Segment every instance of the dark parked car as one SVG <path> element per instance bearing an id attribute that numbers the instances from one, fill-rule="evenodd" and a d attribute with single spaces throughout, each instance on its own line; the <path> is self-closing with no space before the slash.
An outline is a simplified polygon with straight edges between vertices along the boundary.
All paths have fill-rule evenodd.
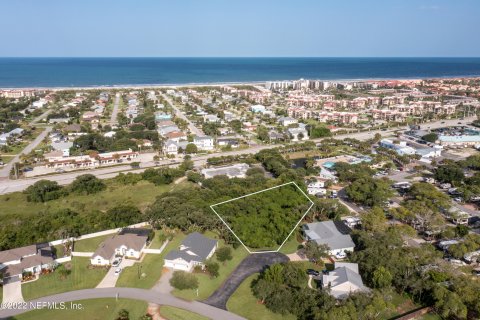
<path id="1" fill-rule="evenodd" d="M 313 269 L 307 269 L 307 274 L 313 276 L 319 276 L 320 274 L 320 272 Z"/>

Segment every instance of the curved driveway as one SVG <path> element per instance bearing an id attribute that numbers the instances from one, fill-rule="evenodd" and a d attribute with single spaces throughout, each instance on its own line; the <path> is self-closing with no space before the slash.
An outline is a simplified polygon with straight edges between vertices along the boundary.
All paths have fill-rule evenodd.
<path id="1" fill-rule="evenodd" d="M 209 298 L 204 301 L 208 305 L 225 310 L 226 310 L 226 304 L 229 298 L 246 278 L 255 273 L 260 272 L 269 265 L 277 263 L 285 263 L 289 261 L 289 258 L 284 254 L 274 252 L 276 253 L 258 253 L 252 254 L 247 257 L 240 263 L 227 280 L 223 283 L 221 287 L 214 292 Z"/>
<path id="2" fill-rule="evenodd" d="M 142 300 L 160 305 L 167 305 L 180 308 L 197 313 L 214 320 L 243 320 L 244 318 L 224 310 L 196 301 L 190 302 L 174 297 L 169 294 L 164 294 L 149 290 L 133 288 L 98 288 L 94 289 L 89 289 L 72 291 L 28 301 L 24 309 L 6 309 L 0 310 L 0 319 L 5 319 L 35 309 L 36 303 L 56 302 L 68 302 L 88 299 L 105 298 L 114 298 L 118 295 L 119 298 L 124 298 Z"/>

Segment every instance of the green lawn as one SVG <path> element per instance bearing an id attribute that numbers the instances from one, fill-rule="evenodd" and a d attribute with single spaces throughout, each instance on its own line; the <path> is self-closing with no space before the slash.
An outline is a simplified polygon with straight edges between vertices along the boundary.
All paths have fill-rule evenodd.
<path id="1" fill-rule="evenodd" d="M 254 320 L 258 319 L 267 320 L 293 320 L 297 318 L 293 315 L 283 315 L 274 313 L 269 310 L 254 297 L 251 290 L 251 282 L 258 277 L 258 273 L 256 273 L 247 278 L 239 287 L 230 298 L 227 303 L 227 310 L 237 314 L 248 319 Z"/>
<path id="2" fill-rule="evenodd" d="M 2 302 L 3 296 L 3 286 L 0 286 L 0 304 Z"/>
<path id="3" fill-rule="evenodd" d="M 285 243 L 282 247 L 279 252 L 286 254 L 288 254 L 295 253 L 302 244 L 297 240 L 298 238 L 298 233 L 296 232 L 294 232 Z"/>
<path id="4" fill-rule="evenodd" d="M 0 160 L 4 162 L 4 164 L 6 164 L 10 162 L 15 156 L 11 155 L 1 155 L 0 158 Z"/>
<path id="5" fill-rule="evenodd" d="M 206 274 L 201 274 L 199 273 L 195 274 L 199 281 L 198 294 L 199 292 L 198 298 L 196 294 L 196 290 L 179 290 L 175 289 L 172 291 L 173 295 L 186 300 L 203 300 L 209 297 L 228 277 L 238 265 L 249 253 L 241 246 L 236 249 L 232 251 L 233 260 L 228 261 L 224 264 L 216 260 L 216 256 L 212 257 L 213 261 L 218 262 L 220 266 L 219 272 L 219 276 L 216 278 L 211 278 Z M 221 240 L 219 246 L 224 246 L 223 240 Z M 211 234 L 207 234 L 206 236 L 213 238 Z"/>
<path id="6" fill-rule="evenodd" d="M 22 284 L 22 290 L 23 296 L 26 301 L 41 297 L 69 291 L 89 288 L 93 288 L 102 280 L 108 270 L 104 268 L 95 268 L 89 269 L 90 259 L 82 257 L 74 257 L 71 262 L 64 263 L 66 265 L 71 264 L 71 273 L 66 279 L 62 279 L 58 273 L 54 272 L 50 274 L 41 276 L 38 280 L 28 283 Z"/>
<path id="7" fill-rule="evenodd" d="M 209 318 L 203 316 L 186 310 L 174 307 L 168 306 L 161 306 L 160 311 L 160 315 L 164 318 L 168 320 L 208 320 Z"/>
<path id="8" fill-rule="evenodd" d="M 46 210 L 65 209 L 71 209 L 80 213 L 88 211 L 94 208 L 103 211 L 123 203 L 130 203 L 135 205 L 142 210 L 152 203 L 159 194 L 169 191 L 173 185 L 166 185 L 158 186 L 146 181 L 141 181 L 135 185 L 122 185 L 111 179 L 105 181 L 107 185 L 107 190 L 91 195 L 85 195 L 71 194 L 62 198 L 44 203 L 36 203 L 28 202 L 24 193 L 16 192 L 4 195 L 0 195 L 0 215 L 37 214 L 42 211 Z M 173 186 L 177 188 L 182 184 Z"/>
<path id="9" fill-rule="evenodd" d="M 161 230 L 156 230 L 153 238 L 149 247 L 149 248 L 154 249 L 160 249 L 164 242 L 161 238 L 160 240 L 160 238 L 163 233 L 163 231 Z"/>
<path id="10" fill-rule="evenodd" d="M 108 234 L 110 235 L 105 235 L 97 237 L 82 240 L 76 241 L 74 243 L 74 251 L 77 252 L 94 252 L 102 242 L 113 235 L 114 234 Z"/>
<path id="11" fill-rule="evenodd" d="M 169 243 L 161 254 L 147 254 L 141 263 L 137 263 L 131 267 L 125 268 L 120 275 L 116 285 L 118 287 L 133 287 L 147 289 L 152 288 L 160 278 L 162 271 L 165 255 L 170 251 L 179 247 L 181 241 L 185 238 L 185 234 L 177 234 Z M 144 274 L 147 276 L 138 278 L 139 274 Z"/>
<path id="12" fill-rule="evenodd" d="M 129 313 L 130 319 L 135 320 L 146 313 L 148 305 L 146 302 L 137 300 L 125 299 L 120 299 L 117 301 L 112 298 L 103 298 L 101 299 L 95 299 L 75 301 L 74 303 L 81 304 L 84 308 L 81 310 L 62 310 L 42 309 L 31 311 L 9 319 L 14 320 L 47 320 L 58 319 L 81 320 L 85 319 L 94 320 L 116 320 L 120 309 L 126 309 Z M 70 306 L 69 302 L 66 306 Z"/>

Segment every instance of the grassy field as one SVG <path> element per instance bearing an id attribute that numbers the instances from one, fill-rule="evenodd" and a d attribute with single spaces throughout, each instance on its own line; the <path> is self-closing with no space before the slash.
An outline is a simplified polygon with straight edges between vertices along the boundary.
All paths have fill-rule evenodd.
<path id="1" fill-rule="evenodd" d="M 128 310 L 130 319 L 135 320 L 146 313 L 148 305 L 143 301 L 127 299 L 120 299 L 117 301 L 112 298 L 105 298 L 103 299 L 95 299 L 75 301 L 74 303 L 82 304 L 83 308 L 82 310 L 56 310 L 40 309 L 22 314 L 10 319 L 21 320 L 47 320 L 58 319 L 81 320 L 85 319 L 94 320 L 115 320 L 118 316 L 118 312 L 122 309 Z M 69 302 L 66 306 L 70 306 Z"/>
<path id="2" fill-rule="evenodd" d="M 168 185 L 158 186 L 146 181 L 141 181 L 135 185 L 122 185 L 112 180 L 105 180 L 107 185 L 107 189 L 96 194 L 90 195 L 85 195 L 71 194 L 62 198 L 44 203 L 36 203 L 28 202 L 25 194 L 18 192 L 8 194 L 0 196 L 0 215 L 27 214 L 37 214 L 42 211 L 46 210 L 71 209 L 80 213 L 94 208 L 102 211 L 123 203 L 131 203 L 143 210 L 148 204 L 152 203 L 159 194 L 169 191 L 173 187 Z M 174 187 L 178 187 L 182 185 L 176 185 Z"/>
<path id="3" fill-rule="evenodd" d="M 209 318 L 203 316 L 186 310 L 174 307 L 168 306 L 162 306 L 160 309 L 160 315 L 164 318 L 168 320 L 208 320 Z"/>
<path id="4" fill-rule="evenodd" d="M 218 262 L 220 266 L 219 272 L 219 276 L 216 278 L 210 278 L 210 276 L 206 274 L 201 274 L 199 273 L 195 274 L 199 281 L 198 294 L 199 292 L 198 298 L 196 294 L 196 290 L 179 290 L 175 289 L 172 291 L 173 295 L 186 300 L 203 300 L 209 297 L 228 277 L 238 265 L 248 254 L 246 250 L 241 246 L 236 249 L 232 251 L 233 260 L 228 261 L 224 264 L 216 260 L 216 256 L 212 257 L 213 261 Z M 220 241 L 219 247 L 224 246 L 224 242 Z M 212 234 L 207 234 L 207 236 L 212 238 Z"/>
<path id="5" fill-rule="evenodd" d="M 131 267 L 125 268 L 120 275 L 116 285 L 118 287 L 133 287 L 147 289 L 151 288 L 159 279 L 162 273 L 162 269 L 165 255 L 170 251 L 179 247 L 181 241 L 185 238 L 185 234 L 178 234 L 169 243 L 161 254 L 147 254 L 141 263 L 137 263 Z M 147 276 L 138 278 L 139 273 Z"/>
<path id="6" fill-rule="evenodd" d="M 76 241 L 75 240 L 74 247 L 74 251 L 77 252 L 94 252 L 102 242 L 113 235 L 114 234 L 108 234 L 110 235 L 105 235 L 97 237 L 82 240 Z"/>
<path id="7" fill-rule="evenodd" d="M 255 319 L 270 320 L 293 320 L 297 318 L 292 315 L 283 315 L 274 313 L 269 310 L 263 305 L 259 303 L 257 298 L 254 297 L 251 291 L 251 283 L 259 274 L 253 274 L 244 281 L 229 299 L 227 303 L 227 310 L 237 314 L 248 319 L 257 320 Z"/>
<path id="8" fill-rule="evenodd" d="M 82 257 L 74 257 L 71 262 L 64 263 L 66 265 L 71 264 L 71 274 L 64 279 L 63 280 L 57 272 L 41 276 L 38 280 L 28 283 L 22 284 L 22 290 L 23 296 L 26 301 L 41 297 L 69 291 L 89 288 L 93 288 L 102 280 L 108 269 L 99 268 L 89 269 L 90 259 Z"/>

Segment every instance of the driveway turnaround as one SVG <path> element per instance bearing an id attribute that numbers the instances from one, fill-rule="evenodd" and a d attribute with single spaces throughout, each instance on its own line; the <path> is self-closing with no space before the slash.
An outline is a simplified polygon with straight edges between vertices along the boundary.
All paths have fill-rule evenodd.
<path id="1" fill-rule="evenodd" d="M 16 302 L 24 302 L 24 301 L 21 288 L 21 282 L 19 278 L 17 277 L 13 277 L 15 278 L 8 278 L 4 279 L 3 290 L 3 304 L 7 303 Z"/>
<path id="2" fill-rule="evenodd" d="M 229 298 L 246 278 L 255 273 L 261 272 L 263 270 L 268 266 L 277 263 L 285 263 L 289 261 L 289 258 L 285 255 L 281 253 L 273 253 L 258 253 L 252 254 L 247 257 L 240 263 L 227 280 L 223 283 L 221 287 L 214 292 L 210 297 L 203 302 L 211 306 L 225 310 L 226 310 L 226 304 Z"/>
<path id="3" fill-rule="evenodd" d="M 190 302 L 174 297 L 168 294 L 164 294 L 150 290 L 131 288 L 96 288 L 94 289 L 89 289 L 73 291 L 68 292 L 32 300 L 28 302 L 20 309 L 4 309 L 0 310 L 0 319 L 11 317 L 29 311 L 34 310 L 36 306 L 44 306 L 48 303 L 57 303 L 75 301 L 88 299 L 107 298 L 123 298 L 141 300 L 160 305 L 167 305 L 187 310 L 204 316 L 214 320 L 243 320 L 245 319 L 233 313 L 207 305 L 203 303 L 194 301 Z M 59 314 L 61 314 L 61 310 L 58 310 Z"/>

